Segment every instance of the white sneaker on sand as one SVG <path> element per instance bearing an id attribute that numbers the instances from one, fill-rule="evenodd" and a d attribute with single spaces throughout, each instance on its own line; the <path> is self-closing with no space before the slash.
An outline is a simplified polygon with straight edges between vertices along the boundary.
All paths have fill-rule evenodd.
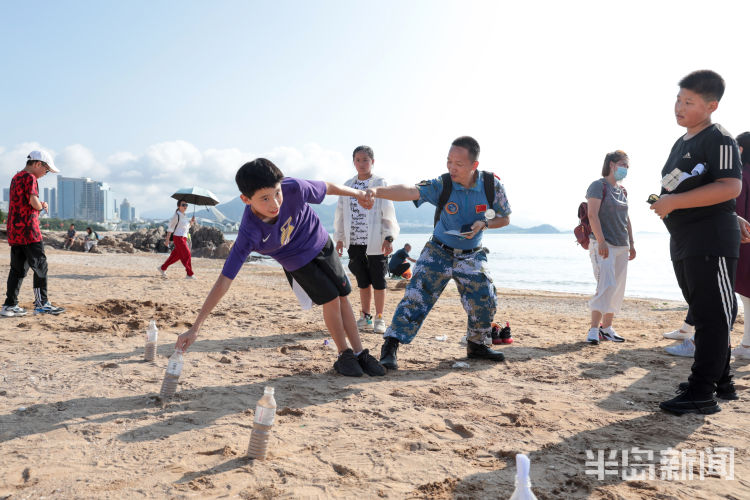
<path id="1" fill-rule="evenodd" d="M 736 359 L 750 359 L 750 347 L 746 347 L 741 344 L 732 350 L 732 356 Z"/>
<path id="2" fill-rule="evenodd" d="M 374 333 L 381 334 L 385 333 L 386 329 L 385 320 L 381 317 L 383 316 L 377 316 L 373 321 L 373 329 Z"/>
<path id="3" fill-rule="evenodd" d="M 167 278 L 167 276 L 166 271 L 165 271 L 160 267 L 162 266 L 158 266 L 157 269 L 160 274 L 162 278 Z"/>
<path id="4" fill-rule="evenodd" d="M 683 340 L 689 338 L 693 336 L 695 332 L 694 326 L 684 323 L 680 329 L 665 333 L 662 335 L 666 338 L 676 340 Z"/>
<path id="5" fill-rule="evenodd" d="M 598 327 L 593 327 L 595 328 L 591 328 L 588 332 L 586 341 L 591 344 L 594 345 L 598 345 L 599 343 L 599 331 L 600 331 Z"/>
<path id="6" fill-rule="evenodd" d="M 665 350 L 668 354 L 684 357 L 693 357 L 695 353 L 695 344 L 691 338 L 687 338 L 681 343 L 666 347 Z"/>
<path id="7" fill-rule="evenodd" d="M 195 275 L 190 275 L 185 277 L 187 278 L 185 279 L 192 280 L 197 280 L 197 279 Z"/>
<path id="8" fill-rule="evenodd" d="M 17 305 L 13 306 L 9 306 L 3 305 L 0 311 L 0 315 L 7 317 L 24 316 L 28 313 L 25 309 Z"/>
<path id="9" fill-rule="evenodd" d="M 371 315 L 366 316 L 363 312 L 361 316 L 357 321 L 357 326 L 359 331 L 370 330 L 373 328 L 373 320 Z"/>

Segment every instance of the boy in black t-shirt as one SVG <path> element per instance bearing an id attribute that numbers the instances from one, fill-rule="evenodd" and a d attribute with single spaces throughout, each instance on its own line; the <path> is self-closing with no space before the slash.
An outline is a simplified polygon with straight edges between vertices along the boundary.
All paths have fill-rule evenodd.
<path id="1" fill-rule="evenodd" d="M 680 89 L 675 105 L 676 122 L 688 132 L 677 140 L 662 171 L 661 198 L 650 206 L 662 218 L 671 236 L 670 251 L 677 280 L 695 322 L 695 357 L 687 384 L 681 384 L 681 392 L 674 398 L 659 404 L 661 409 L 677 414 L 690 413 L 710 414 L 721 410 L 713 396 L 715 391 L 736 396 L 729 367 L 729 334 L 737 312 L 737 304 L 734 292 L 735 273 L 739 255 L 740 231 L 735 210 L 735 200 L 741 189 L 741 161 L 736 141 L 724 128 L 711 122 L 711 115 L 717 108 L 725 87 L 723 79 L 714 71 L 700 70 L 689 74 L 679 82 Z"/>

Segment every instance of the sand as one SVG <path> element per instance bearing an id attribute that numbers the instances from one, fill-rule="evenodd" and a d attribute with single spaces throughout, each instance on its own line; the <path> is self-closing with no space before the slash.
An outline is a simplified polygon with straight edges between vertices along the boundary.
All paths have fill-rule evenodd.
<path id="1" fill-rule="evenodd" d="M 583 342 L 587 328 L 586 296 L 500 289 L 498 319 L 511 321 L 515 343 L 503 347 L 508 361 L 498 364 L 471 360 L 469 369 L 451 368 L 455 361 L 465 360 L 465 348 L 459 345 L 466 319 L 454 286 L 448 288 L 412 344 L 399 349 L 400 370 L 381 378 L 346 378 L 333 373 L 334 352 L 323 343 L 327 337 L 320 310 L 300 311 L 280 269 L 248 262 L 186 356 L 176 396 L 164 409 L 155 400 L 177 335 L 190 325 L 223 264 L 220 260 L 194 259 L 197 281 L 187 281 L 179 263 L 169 269 L 169 279 L 158 278 L 156 268 L 166 256 L 142 253 L 93 255 L 48 249 L 51 302 L 68 308 L 64 315 L 0 319 L 0 498 L 509 498 L 513 489 L 516 452 L 530 455 L 532 487 L 539 499 L 574 498 L 748 498 L 750 471 L 748 458 L 750 361 L 733 362 L 740 401 L 720 403 L 724 411 L 710 416 L 673 416 L 658 411 L 657 403 L 673 395 L 677 383 L 686 380 L 692 360 L 664 355 L 662 348 L 671 343 L 660 335 L 681 325 L 685 312 L 684 304 L 659 300 L 627 299 L 615 326 L 628 342 L 590 347 Z M 709 458 L 717 447 L 734 448 L 734 480 L 715 472 L 699 481 L 699 465 L 694 466 L 695 479 L 624 480 L 620 449 L 653 450 L 658 478 L 660 449 L 695 450 Z M 265 462 L 245 458 L 255 406 L 266 385 L 274 386 L 278 412 Z M 614 474 L 599 480 L 586 463 L 586 450 L 617 450 Z M 160 329 L 156 362 L 143 361 L 146 326 L 154 318 Z M 390 281 L 386 313 L 391 314 L 403 290 Z M 363 333 L 363 344 L 377 355 L 382 342 L 379 335 Z M 32 307 L 31 277 L 26 278 L 21 295 L 21 306 Z M 744 323 L 740 315 L 732 340 L 738 343 Z M 8 246 L 2 242 L 0 252 L 8 256 Z M 0 270 L 7 277 L 7 257 Z M 360 298 L 350 296 L 356 311 Z"/>

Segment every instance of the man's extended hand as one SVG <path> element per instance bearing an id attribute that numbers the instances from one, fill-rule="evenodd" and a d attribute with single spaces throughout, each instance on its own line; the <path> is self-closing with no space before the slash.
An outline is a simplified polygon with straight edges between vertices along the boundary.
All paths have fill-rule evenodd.
<path id="1" fill-rule="evenodd" d="M 374 205 L 374 194 L 371 194 L 372 188 L 365 191 L 358 190 L 357 195 L 355 196 L 361 206 L 366 209 L 371 209 Z"/>

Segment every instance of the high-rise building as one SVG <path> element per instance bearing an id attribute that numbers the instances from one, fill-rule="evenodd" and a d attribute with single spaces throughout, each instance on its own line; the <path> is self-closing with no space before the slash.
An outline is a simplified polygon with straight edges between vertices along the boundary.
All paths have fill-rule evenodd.
<path id="1" fill-rule="evenodd" d="M 120 217 L 122 221 L 131 221 L 131 206 L 126 197 L 120 205 Z"/>
<path id="2" fill-rule="evenodd" d="M 136 211 L 135 207 L 131 206 L 131 215 L 130 219 L 131 221 L 135 221 L 136 219 Z"/>
<path id="3" fill-rule="evenodd" d="M 47 188 L 45 187 L 43 191 L 43 201 L 48 203 L 49 205 L 49 188 Z"/>
<path id="4" fill-rule="evenodd" d="M 50 193 L 50 199 L 49 203 L 50 215 L 52 217 L 57 217 L 57 192 L 56 188 L 51 188 Z"/>
<path id="5" fill-rule="evenodd" d="M 3 188 L 3 201 L 5 201 L 9 202 L 10 200 L 10 189 L 8 188 Z"/>
<path id="6" fill-rule="evenodd" d="M 112 196 L 109 186 L 105 183 L 94 181 L 88 178 L 71 178 L 58 176 L 58 198 L 57 216 L 64 219 L 68 218 L 102 222 L 114 220 L 114 210 L 111 202 Z"/>

